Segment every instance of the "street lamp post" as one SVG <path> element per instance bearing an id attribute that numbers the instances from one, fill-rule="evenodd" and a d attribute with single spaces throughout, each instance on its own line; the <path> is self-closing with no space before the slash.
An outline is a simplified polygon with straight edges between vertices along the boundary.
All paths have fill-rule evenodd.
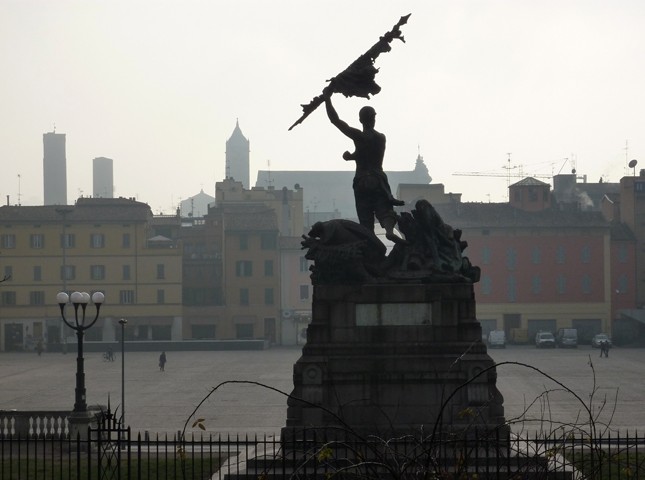
<path id="1" fill-rule="evenodd" d="M 127 323 L 127 319 L 122 318 L 118 321 L 121 326 L 121 359 L 122 361 L 121 370 L 121 424 L 124 428 L 125 424 L 125 388 L 124 384 L 125 374 L 125 365 L 124 354 L 125 350 L 124 346 L 125 332 L 125 327 Z"/>
<path id="2" fill-rule="evenodd" d="M 87 411 L 84 365 L 83 348 L 83 342 L 84 332 L 95 324 L 98 318 L 101 305 L 104 301 L 104 294 L 100 292 L 96 292 L 92 295 L 91 299 L 96 308 L 96 315 L 92 321 L 86 324 L 86 310 L 87 306 L 90 301 L 90 295 L 86 292 L 73 292 L 70 297 L 64 291 L 57 294 L 56 298 L 60 308 L 62 318 L 65 324 L 76 332 L 77 338 L 77 347 L 78 351 L 74 410 L 70 416 L 70 430 L 75 430 L 69 433 L 85 435 L 87 431 L 87 427 L 91 421 L 91 417 Z M 74 323 L 71 322 L 66 319 L 64 310 L 66 305 L 70 300 L 74 308 Z M 79 306 L 81 311 L 79 316 Z"/>

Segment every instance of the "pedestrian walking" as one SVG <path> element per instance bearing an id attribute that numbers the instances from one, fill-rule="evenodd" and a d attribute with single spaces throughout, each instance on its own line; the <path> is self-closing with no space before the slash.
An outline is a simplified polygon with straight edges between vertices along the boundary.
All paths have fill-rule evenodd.
<path id="1" fill-rule="evenodd" d="M 164 350 L 160 355 L 159 360 L 159 365 L 160 371 L 165 371 L 165 365 L 167 360 L 166 355 Z"/>
<path id="2" fill-rule="evenodd" d="M 604 356 L 603 355 L 603 353 L 605 357 L 608 358 L 609 344 L 606 340 L 605 340 L 600 343 L 600 357 Z"/>

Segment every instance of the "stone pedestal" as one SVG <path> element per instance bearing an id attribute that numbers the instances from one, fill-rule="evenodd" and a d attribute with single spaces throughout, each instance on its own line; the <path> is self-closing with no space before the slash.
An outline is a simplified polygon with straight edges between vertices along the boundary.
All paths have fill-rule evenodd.
<path id="1" fill-rule="evenodd" d="M 69 438 L 75 441 L 78 438 L 83 441 L 88 440 L 88 431 L 89 427 L 96 428 L 97 425 L 96 412 L 87 410 L 89 411 L 77 412 L 71 412 L 68 418 L 69 426 Z"/>
<path id="2" fill-rule="evenodd" d="M 477 432 L 491 432 L 502 427 L 505 436 L 509 430 L 504 426 L 503 398 L 496 386 L 496 370 L 481 338 L 481 327 L 476 318 L 473 283 L 415 284 L 314 285 L 313 318 L 307 332 L 307 341 L 301 357 L 294 366 L 294 389 L 288 403 L 287 422 L 282 434 L 285 438 L 302 428 L 316 427 L 320 428 L 335 427 L 363 435 L 375 435 L 385 439 L 401 435 L 421 435 Z"/>

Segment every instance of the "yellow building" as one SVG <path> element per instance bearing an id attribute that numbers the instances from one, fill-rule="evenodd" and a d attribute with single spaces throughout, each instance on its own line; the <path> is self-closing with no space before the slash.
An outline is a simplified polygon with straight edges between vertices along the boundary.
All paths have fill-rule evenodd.
<path id="1" fill-rule="evenodd" d="M 244 188 L 241 182 L 228 179 L 216 184 L 216 203 L 202 219 L 193 219 L 174 226 L 179 231 L 174 235 L 182 239 L 184 258 L 183 271 L 184 339 L 231 340 L 264 340 L 267 345 L 282 343 L 282 311 L 295 308 L 284 304 L 284 285 L 296 280 L 290 271 L 283 271 L 281 242 L 284 237 L 300 239 L 303 232 L 302 189 Z M 158 232 L 171 230 L 158 228 Z"/>
<path id="2" fill-rule="evenodd" d="M 223 282 L 225 286 L 225 298 L 227 321 L 218 326 L 220 338 L 249 339 L 263 338 L 272 345 L 279 342 L 277 323 L 280 307 L 280 268 L 278 244 L 278 232 L 275 211 L 268 206 L 260 205 L 221 205 L 217 210 L 221 215 L 224 228 L 223 251 Z"/>
<path id="3" fill-rule="evenodd" d="M 106 297 L 99 320 L 86 334 L 87 341 L 113 341 L 117 339 L 118 320 L 125 317 L 128 321 L 126 338 L 142 340 L 180 340 L 182 328 L 181 284 L 181 248 L 168 238 L 151 238 L 150 224 L 152 213 L 148 205 L 131 199 L 80 198 L 73 206 L 0 206 L 0 267 L 8 279 L 0 285 L 0 351 L 32 348 L 39 340 L 52 349 L 59 348 L 61 342 L 75 342 L 74 332 L 63 326 L 56 298 L 58 292 L 86 291 L 90 294 L 100 290 Z M 87 307 L 87 316 L 94 318 L 94 306 Z M 70 305 L 65 311 L 71 316 L 73 310 Z"/>

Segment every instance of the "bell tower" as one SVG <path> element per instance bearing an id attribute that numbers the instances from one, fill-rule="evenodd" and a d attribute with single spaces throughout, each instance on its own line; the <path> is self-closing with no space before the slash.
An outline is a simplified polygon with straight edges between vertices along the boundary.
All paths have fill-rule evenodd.
<path id="1" fill-rule="evenodd" d="M 250 188 L 249 181 L 250 177 L 249 173 L 250 163 L 250 142 L 243 134 L 239 126 L 239 119 L 232 134 L 226 143 L 226 165 L 225 178 L 231 178 L 242 183 L 245 190 Z"/>

